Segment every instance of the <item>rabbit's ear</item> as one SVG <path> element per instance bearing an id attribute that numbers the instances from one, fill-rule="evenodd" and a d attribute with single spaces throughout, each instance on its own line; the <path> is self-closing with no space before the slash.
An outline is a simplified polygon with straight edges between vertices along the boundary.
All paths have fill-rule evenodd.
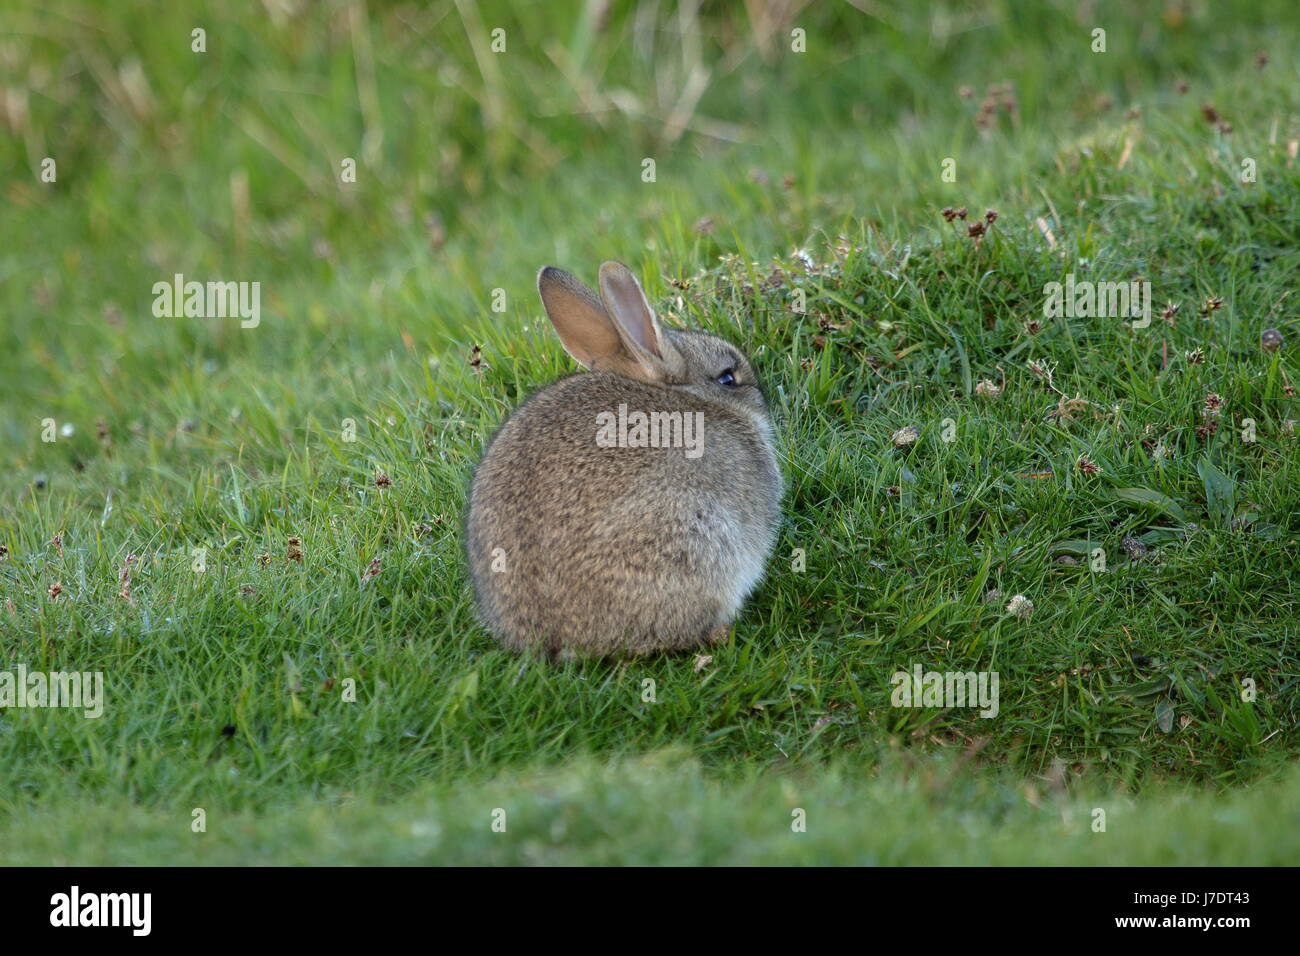
<path id="1" fill-rule="evenodd" d="M 627 267 L 618 262 L 606 261 L 599 269 L 599 285 L 602 299 L 629 357 L 641 367 L 642 375 L 636 376 L 649 381 L 662 381 L 671 374 L 680 371 L 681 357 L 664 334 L 637 279 Z"/>
<path id="2" fill-rule="evenodd" d="M 615 357 L 623 354 L 623 344 L 598 296 L 573 275 L 555 267 L 548 266 L 541 269 L 538 275 L 538 289 L 548 315 L 558 334 L 565 349 L 575 360 L 587 369 L 608 368 Z"/>

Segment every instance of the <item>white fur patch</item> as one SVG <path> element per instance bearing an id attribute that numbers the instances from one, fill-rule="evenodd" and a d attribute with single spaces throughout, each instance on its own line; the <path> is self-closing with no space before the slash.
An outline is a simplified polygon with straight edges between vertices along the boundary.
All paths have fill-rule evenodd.
<path id="1" fill-rule="evenodd" d="M 768 542 L 754 539 L 752 530 L 747 530 L 723 512 L 721 516 L 726 529 L 724 540 L 735 549 L 725 556 L 727 577 L 726 588 L 727 613 L 729 617 L 735 616 L 763 577 Z"/>

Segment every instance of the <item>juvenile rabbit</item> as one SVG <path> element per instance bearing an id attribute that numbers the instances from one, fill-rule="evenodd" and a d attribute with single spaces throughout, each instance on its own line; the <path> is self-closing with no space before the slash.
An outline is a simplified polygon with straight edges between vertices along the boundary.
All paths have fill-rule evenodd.
<path id="1" fill-rule="evenodd" d="M 605 262 L 599 272 L 600 297 L 570 274 L 550 266 L 539 271 L 538 288 L 546 310 L 567 352 L 588 371 L 568 376 L 533 394 L 509 416 L 490 441 L 472 479 L 466 519 L 466 550 L 481 620 L 500 642 L 515 651 L 539 644 L 553 656 L 631 656 L 686 649 L 722 640 L 743 603 L 759 581 L 777 534 L 782 489 L 767 406 L 750 363 L 735 347 L 713 335 L 662 328 L 632 272 L 617 262 Z"/>

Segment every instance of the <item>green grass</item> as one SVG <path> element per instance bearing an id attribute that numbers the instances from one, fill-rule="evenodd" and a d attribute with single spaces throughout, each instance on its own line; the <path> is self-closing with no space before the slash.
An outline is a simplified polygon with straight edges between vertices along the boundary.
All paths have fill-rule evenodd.
<path id="1" fill-rule="evenodd" d="M 54 710 L 0 710 L 0 862 L 715 862 L 1282 863 L 1296 860 L 1300 456 L 1294 351 L 1300 258 L 1296 22 L 1288 4 L 1176 4 L 1151 19 L 1106 2 L 1085 22 L 1071 4 L 815 5 L 788 22 L 751 20 L 741 5 L 619 7 L 600 24 L 583 4 L 331 4 L 278 25 L 262 7 L 64 3 L 6 8 L 0 42 L 5 195 L 0 273 L 0 544 L 0 667 L 104 672 L 109 704 L 100 720 Z M 605 257 L 632 265 L 666 321 L 710 329 L 745 347 L 768 382 L 788 486 L 784 523 L 767 579 L 714 659 L 555 664 L 504 654 L 474 621 L 458 535 L 467 477 L 486 436 L 521 397 L 573 368 L 542 315 L 532 282 L 540 264 L 565 266 L 590 280 Z M 1152 282 L 1156 317 L 1146 330 L 1105 318 L 1042 318 L 1045 283 L 1076 279 Z M 262 282 L 262 320 L 153 318 L 151 287 L 174 275 Z M 1001 713 L 890 707 L 890 675 L 912 668 L 1000 673 Z M 995 83 L 1012 83 L 1016 105 L 981 127 L 980 101 Z M 478 45 L 494 24 L 508 31 L 504 55 Z M 979 243 L 965 229 L 991 207 L 999 216 Z M 792 26 L 807 29 L 809 53 L 787 52 Z M 1028 620 L 1005 612 L 1015 593 L 1034 602 Z M 357 159 L 358 183 L 338 184 L 341 158 Z M 910 424 L 921 437 L 905 452 L 890 437 Z M 1258 345 L 1270 326 L 1288 343 L 1272 354 Z M 1203 411 L 1209 393 L 1223 400 L 1213 433 Z M 193 27 L 207 29 L 208 53 L 189 52 Z M 790 833 L 792 808 L 808 811 L 808 833 Z M 1108 52 L 1088 52 L 1095 26 L 1107 29 Z M 39 181 L 44 156 L 57 158 L 58 182 Z M 193 808 L 207 811 L 207 833 L 190 832 Z M 940 209 L 965 206 L 970 218 L 946 224 Z M 495 807 L 508 811 L 505 835 L 489 828 Z M 41 441 L 44 419 L 73 432 Z M 118 590 L 130 554 L 131 600 Z"/>
<path id="2" fill-rule="evenodd" d="M 61 814 L 20 812 L 6 835 L 8 858 L 56 866 L 93 859 L 104 865 L 155 865 L 161 860 L 196 864 L 573 865 L 1062 865 L 1293 865 L 1296 806 L 1300 791 L 1295 782 L 1223 795 L 1160 790 L 1158 798 L 1068 793 L 1058 777 L 1019 784 L 945 760 L 886 760 L 877 777 L 841 764 L 778 777 L 756 773 L 724 784 L 679 750 L 609 763 L 582 758 L 548 770 L 516 770 L 503 779 L 418 788 L 394 800 L 378 800 L 371 794 L 340 794 L 336 801 L 301 797 L 271 813 L 208 810 L 205 833 L 193 833 L 191 811 L 87 806 L 72 830 Z"/>

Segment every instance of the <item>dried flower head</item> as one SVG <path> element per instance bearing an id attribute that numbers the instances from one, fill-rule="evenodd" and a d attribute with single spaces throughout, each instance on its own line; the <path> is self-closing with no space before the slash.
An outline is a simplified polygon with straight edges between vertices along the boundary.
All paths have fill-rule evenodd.
<path id="1" fill-rule="evenodd" d="M 137 558 L 134 554 L 128 553 L 119 572 L 119 597 L 129 602 L 133 600 L 132 596 L 131 581 L 131 565 L 136 562 Z"/>
<path id="2" fill-rule="evenodd" d="M 989 400 L 995 400 L 1002 394 L 1002 388 L 990 379 L 982 379 L 976 385 L 974 390 L 977 397 Z"/>
<path id="3" fill-rule="evenodd" d="M 1033 612 L 1034 606 L 1032 602 L 1026 596 L 1018 594 L 1013 596 L 1008 604 L 1006 609 L 1008 613 L 1020 619 L 1025 620 L 1029 619 Z"/>
<path id="4" fill-rule="evenodd" d="M 1147 554 L 1147 546 L 1139 538 L 1128 536 L 1122 539 L 1121 546 L 1127 555 L 1131 560 L 1135 560 Z"/>
<path id="5" fill-rule="evenodd" d="M 392 483 L 391 479 L 386 473 L 377 470 L 375 475 L 374 482 L 377 488 L 386 489 L 391 487 Z"/>
<path id="6" fill-rule="evenodd" d="M 895 446 L 899 448 L 905 448 L 914 444 L 919 438 L 920 432 L 918 427 L 914 426 L 905 426 L 895 432 L 892 436 L 892 441 Z"/>
<path id="7" fill-rule="evenodd" d="M 1064 422 L 1075 422 L 1076 417 L 1087 411 L 1090 403 L 1077 394 L 1074 398 L 1067 398 L 1063 396 L 1058 399 L 1057 406 L 1048 413 L 1048 417 Z"/>
<path id="8" fill-rule="evenodd" d="M 295 561 L 299 563 L 303 563 L 303 553 L 301 549 L 301 540 L 296 537 L 290 537 L 287 541 L 288 548 L 287 549 L 286 560 Z"/>
<path id="9" fill-rule="evenodd" d="M 1095 475 L 1099 473 L 1101 469 L 1091 460 L 1085 456 L 1080 456 L 1076 464 L 1077 468 L 1083 473 L 1087 475 Z"/>

